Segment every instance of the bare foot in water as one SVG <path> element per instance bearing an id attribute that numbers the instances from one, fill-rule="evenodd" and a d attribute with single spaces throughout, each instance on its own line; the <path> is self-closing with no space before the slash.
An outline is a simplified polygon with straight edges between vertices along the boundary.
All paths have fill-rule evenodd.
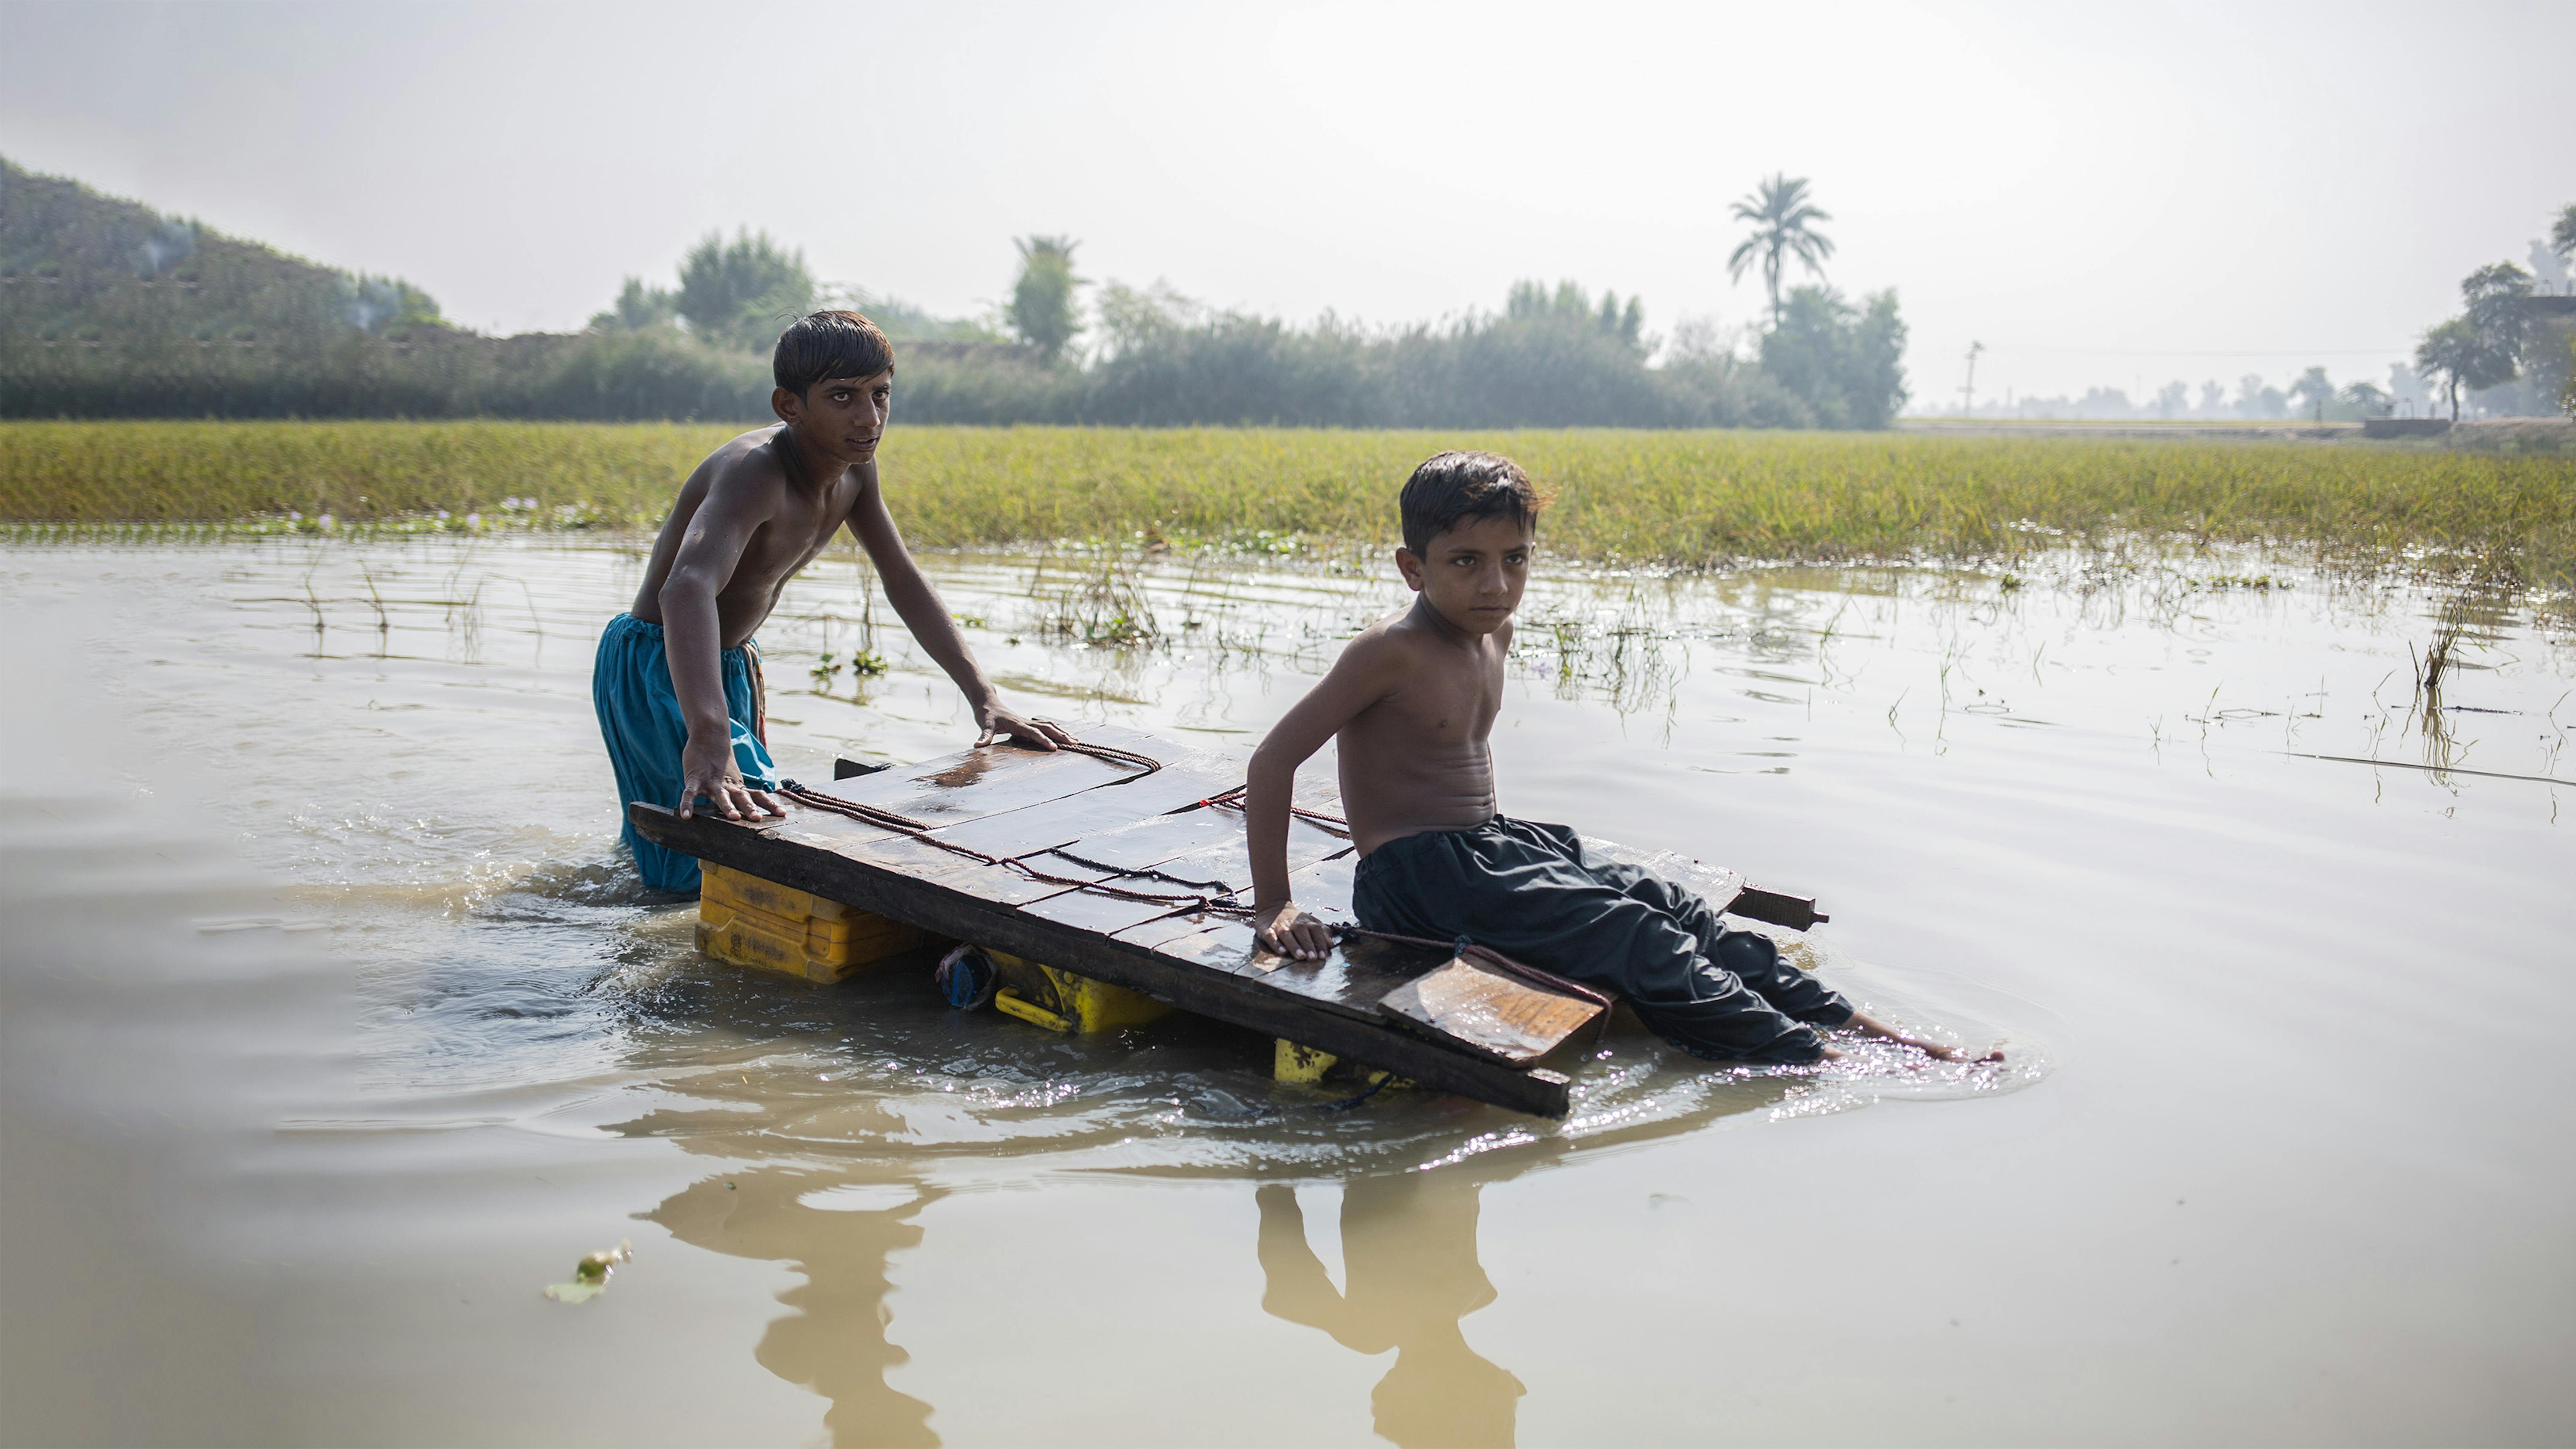
<path id="1" fill-rule="evenodd" d="M 2000 1062 L 2005 1058 L 1999 1048 L 1980 1056 L 1966 1051 L 1907 1035 L 1856 1012 L 1848 1023 L 1870 1034 L 1921 1050 L 1935 1059 L 1950 1062 L 1975 1063 Z M 1829 1058 L 1841 1055 L 1830 1046 L 1824 1051 Z"/>

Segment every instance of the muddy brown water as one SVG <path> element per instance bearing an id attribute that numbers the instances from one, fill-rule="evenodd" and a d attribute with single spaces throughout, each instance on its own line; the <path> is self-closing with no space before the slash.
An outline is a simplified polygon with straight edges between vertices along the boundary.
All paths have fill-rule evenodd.
<path id="1" fill-rule="evenodd" d="M 1506 810 L 1732 865 L 1833 911 L 1804 948 L 1832 982 L 1881 1011 L 2009 1056 L 1978 1070 L 1870 1050 L 1829 1071 L 1713 1071 L 1626 1036 L 1583 1066 L 1565 1124 L 1399 1092 L 1336 1113 L 1267 1079 L 1267 1043 L 1189 1020 L 1089 1043 L 939 1006 L 925 980 L 872 976 L 829 989 L 735 972 L 692 951 L 688 906 L 642 894 L 622 864 L 586 684 L 597 628 L 631 594 L 641 558 L 614 544 L 438 541 L 7 550 L 0 559 L 8 615 L 0 995 L 0 1434 L 17 1443 L 625 1443 L 2566 1442 L 2576 1421 L 2558 1387 L 2576 1323 L 2576 1071 L 2564 1049 L 2576 961 L 2569 639 L 2521 601 L 2323 577 L 2252 557 L 2064 555 L 1999 576 L 1949 569 L 1769 569 L 1693 578 L 1553 573 L 1533 589 L 1496 749 Z M 1395 590 L 1378 564 L 1151 563 L 1107 579 L 1097 558 L 958 555 L 930 563 L 988 668 L 1027 707 L 1248 745 Z M 765 635 L 777 750 L 789 774 L 827 778 L 833 754 L 923 760 L 972 738 L 961 706 L 840 557 L 800 580 Z M 624 1238 L 636 1254 L 589 1303 L 540 1293 Z M 884 656 L 883 675 L 810 673 L 857 648 Z M 2438 712 L 2414 677 L 2446 634 Z"/>

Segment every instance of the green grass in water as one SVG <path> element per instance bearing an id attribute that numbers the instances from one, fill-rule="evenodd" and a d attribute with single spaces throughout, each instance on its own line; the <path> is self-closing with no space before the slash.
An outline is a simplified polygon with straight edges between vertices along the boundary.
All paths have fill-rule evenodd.
<path id="1" fill-rule="evenodd" d="M 1392 543 L 1395 492 L 1415 462 L 1443 447 L 1489 448 L 1517 458 L 1553 497 L 1541 534 L 1551 552 L 1596 560 L 1695 566 L 1741 560 L 2007 556 L 2037 546 L 2139 535 L 2308 545 L 2387 559 L 2427 550 L 2498 581 L 2564 585 L 2576 574 L 2576 460 L 2322 443 L 1595 430 L 1491 432 L 913 427 L 895 426 L 881 454 L 890 503 L 907 536 L 924 547 L 1147 536 L 1265 546 L 1283 538 Z M 0 422 L 0 520 L 84 524 L 209 522 L 331 514 L 341 525 L 476 514 L 558 524 L 654 525 L 690 468 L 739 428 L 729 425 L 467 422 Z"/>

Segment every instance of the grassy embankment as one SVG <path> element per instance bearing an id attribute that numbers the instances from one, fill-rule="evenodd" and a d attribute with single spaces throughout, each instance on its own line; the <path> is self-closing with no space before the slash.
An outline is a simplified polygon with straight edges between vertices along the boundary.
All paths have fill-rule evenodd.
<path id="1" fill-rule="evenodd" d="M 1284 535 L 1383 542 L 1393 535 L 1392 493 L 1415 461 L 1441 446 L 1482 446 L 1513 454 L 1556 496 L 1543 533 L 1552 550 L 1584 557 L 1694 565 L 1746 559 L 2009 555 L 2037 545 L 2139 534 L 2294 544 L 2383 559 L 2430 549 L 2491 579 L 2563 584 L 2576 577 L 2576 463 L 2563 458 L 2384 449 L 2354 444 L 1593 430 L 1505 433 L 897 427 L 883 453 L 891 503 L 911 539 L 932 546 L 1164 534 L 1180 542 Z M 471 512 L 500 524 L 505 499 L 536 499 L 546 518 L 618 526 L 656 521 L 687 469 L 735 428 L 676 424 L 0 422 L 0 520 L 95 525 L 239 520 L 332 514 L 338 527 L 383 525 L 448 509 L 453 529 Z"/>

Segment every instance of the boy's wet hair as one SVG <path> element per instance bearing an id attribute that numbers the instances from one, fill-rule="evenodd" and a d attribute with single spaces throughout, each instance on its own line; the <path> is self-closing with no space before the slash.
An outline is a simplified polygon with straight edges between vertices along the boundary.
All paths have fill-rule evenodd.
<path id="1" fill-rule="evenodd" d="M 879 328 L 860 313 L 847 310 L 825 310 L 801 317 L 781 334 L 772 357 L 775 386 L 803 397 L 819 381 L 835 378 L 867 378 L 890 369 L 893 363 L 891 344 Z"/>
<path id="2" fill-rule="evenodd" d="M 1418 556 L 1425 556 L 1431 539 L 1470 518 L 1507 517 L 1532 528 L 1545 502 L 1521 467 L 1502 455 L 1478 451 L 1446 451 L 1428 458 L 1413 471 L 1401 491 L 1399 503 L 1404 546 Z"/>

